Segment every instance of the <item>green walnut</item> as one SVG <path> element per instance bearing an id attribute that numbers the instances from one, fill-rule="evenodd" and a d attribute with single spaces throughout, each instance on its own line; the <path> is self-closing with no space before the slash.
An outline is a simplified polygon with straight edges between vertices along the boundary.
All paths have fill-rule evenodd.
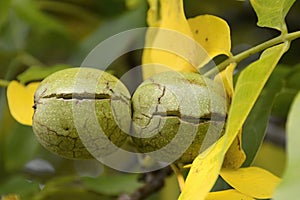
<path id="1" fill-rule="evenodd" d="M 113 152 L 121 146 L 125 141 L 130 127 L 131 105 L 130 95 L 126 87 L 114 76 L 100 70 L 89 68 L 73 68 L 55 72 L 42 81 L 35 94 L 34 102 L 33 130 L 41 144 L 47 149 L 61 156 L 71 159 L 87 159 L 101 156 L 105 156 Z"/>
<path id="2" fill-rule="evenodd" d="M 224 132 L 224 125 L 227 114 L 227 97 L 223 87 L 217 83 L 196 73 L 165 72 L 153 76 L 142 83 L 136 90 L 132 98 L 133 120 L 133 129 L 132 140 L 140 152 L 146 153 L 155 159 L 164 162 L 170 162 L 190 163 L 202 151 L 218 140 Z"/>

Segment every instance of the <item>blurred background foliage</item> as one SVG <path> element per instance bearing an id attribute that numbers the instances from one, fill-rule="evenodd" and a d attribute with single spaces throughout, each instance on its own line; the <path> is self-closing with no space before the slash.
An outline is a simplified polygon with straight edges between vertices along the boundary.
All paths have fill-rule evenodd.
<path id="1" fill-rule="evenodd" d="M 0 195 L 17 194 L 23 199 L 37 199 L 41 200 L 60 199 L 116 199 L 120 194 L 133 192 L 143 184 L 137 180 L 140 175 L 124 174 L 108 168 L 95 161 L 71 161 L 56 156 L 43 149 L 38 143 L 30 127 L 19 124 L 11 117 L 7 105 L 5 84 L 12 80 L 18 80 L 26 84 L 31 81 L 42 80 L 46 75 L 67 65 L 79 66 L 90 51 L 99 43 L 109 37 L 122 31 L 138 27 L 146 27 L 147 0 L 0 0 L 0 77 L 1 81 L 0 94 Z M 248 156 L 244 166 L 249 166 L 254 161 L 254 165 L 260 166 L 278 175 L 282 175 L 285 162 L 285 122 L 290 105 L 295 95 L 300 90 L 300 56 L 300 40 L 295 40 L 292 44 L 291 48 L 281 61 L 263 91 L 244 127 L 243 145 Z M 256 16 L 248 1 L 228 0 L 224 1 L 212 0 L 184 0 L 187 17 L 193 17 L 200 14 L 213 14 L 226 20 L 231 28 L 232 34 L 232 49 L 235 54 L 280 34 L 273 30 L 258 28 L 256 24 Z M 133 67 L 140 64 L 141 51 L 133 51 L 119 58 L 110 66 L 110 70 L 118 77 Z M 166 181 L 165 187 L 159 192 L 153 194 L 147 199 L 176 199 L 179 193 L 175 176 L 170 176 Z M 287 17 L 287 23 L 290 31 L 300 29 L 299 17 L 300 2 L 295 2 Z M 253 55 L 238 65 L 236 76 L 240 70 L 260 55 Z M 214 190 L 224 187 L 220 181 L 218 186 Z M 264 137 L 265 141 L 255 157 Z M 32 76 L 26 78 L 26 73 Z M 265 129 L 267 133 L 265 138 Z"/>

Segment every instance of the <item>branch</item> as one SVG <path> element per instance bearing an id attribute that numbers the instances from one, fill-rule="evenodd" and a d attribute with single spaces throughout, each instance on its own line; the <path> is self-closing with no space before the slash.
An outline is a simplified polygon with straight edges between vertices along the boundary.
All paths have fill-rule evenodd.
<path id="1" fill-rule="evenodd" d="M 164 186 L 164 182 L 166 177 L 172 174 L 172 170 L 169 166 L 160 170 L 143 174 L 142 180 L 146 183 L 142 186 L 142 187 L 138 189 L 131 194 L 124 194 L 119 196 L 118 200 L 141 200 L 145 199 L 155 192 L 159 190 Z"/>
<path id="2" fill-rule="evenodd" d="M 248 57 L 264 50 L 271 47 L 287 41 L 291 41 L 296 39 L 300 37 L 300 31 L 296 31 L 298 32 L 295 32 L 287 34 L 283 34 L 279 36 L 267 41 L 249 49 L 242 52 L 234 56 L 230 57 L 218 65 L 214 68 L 205 73 L 204 75 L 208 77 L 212 76 L 218 73 L 226 68 L 229 64 L 234 63 L 238 63 Z"/>

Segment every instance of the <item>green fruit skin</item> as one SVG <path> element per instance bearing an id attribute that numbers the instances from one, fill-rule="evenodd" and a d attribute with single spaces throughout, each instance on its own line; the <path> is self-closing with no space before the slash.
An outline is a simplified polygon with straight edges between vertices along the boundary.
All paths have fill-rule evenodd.
<path id="1" fill-rule="evenodd" d="M 33 130 L 41 144 L 50 151 L 56 154 L 69 159 L 87 159 L 110 154 L 123 144 L 126 140 L 130 125 L 131 108 L 130 95 L 126 87 L 115 77 L 107 73 L 100 70 L 89 68 L 72 68 L 59 71 L 51 75 L 42 81 L 35 94 L 35 110 L 33 118 Z"/>
<path id="2" fill-rule="evenodd" d="M 165 72 L 153 76 L 142 83 L 137 89 L 132 97 L 133 117 L 133 127 L 135 134 L 132 139 L 139 151 L 145 153 L 157 151 L 159 152 L 153 155 L 162 161 L 169 162 L 176 158 L 175 162 L 186 163 L 191 163 L 198 154 L 216 141 L 224 132 L 224 123 L 227 113 L 227 97 L 222 86 L 211 80 L 196 73 Z"/>

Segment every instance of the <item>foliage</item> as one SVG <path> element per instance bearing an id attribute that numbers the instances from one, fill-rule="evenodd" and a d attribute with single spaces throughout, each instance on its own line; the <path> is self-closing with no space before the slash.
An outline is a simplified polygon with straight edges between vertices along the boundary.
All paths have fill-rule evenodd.
<path id="1" fill-rule="evenodd" d="M 115 199 L 125 194 L 133 194 L 148 185 L 139 181 L 141 175 L 120 173 L 100 164 L 88 164 L 88 161 L 76 162 L 57 157 L 40 147 L 32 132 L 31 126 L 33 95 L 39 82 L 53 72 L 72 66 L 79 66 L 86 55 L 95 45 L 113 35 L 125 30 L 145 26 L 146 19 L 149 27 L 159 27 L 181 34 L 181 38 L 162 31 L 148 29 L 145 38 L 145 48 L 142 54 L 135 52 L 124 55 L 112 64 L 109 70 L 119 77 L 140 63 L 165 65 L 169 68 L 143 66 L 143 79 L 169 69 L 181 71 L 198 71 L 218 82 L 223 83 L 231 101 L 225 133 L 216 143 L 202 153 L 189 165 L 179 168 L 172 166 L 182 190 L 178 198 L 182 200 L 191 199 L 291 199 L 297 196 L 300 182 L 298 170 L 300 153 L 296 143 L 300 142 L 298 127 L 300 101 L 299 88 L 300 64 L 295 52 L 300 49 L 296 39 L 300 37 L 300 31 L 290 32 L 288 28 L 299 30 L 299 26 L 294 29 L 293 18 L 297 23 L 298 17 L 293 8 L 299 6 L 294 0 L 282 0 L 275 4 L 273 0 L 253 0 L 243 2 L 243 6 L 253 10 L 257 17 L 257 25 L 268 29 L 259 29 L 248 24 L 243 27 L 243 11 L 236 1 L 230 1 L 226 6 L 218 1 L 207 2 L 156 0 L 148 0 L 148 12 L 146 12 L 147 2 L 135 0 L 111 1 L 90 1 L 72 0 L 56 1 L 40 0 L 2 0 L 0 4 L 0 81 L 1 91 L 0 102 L 0 194 L 3 199 L 34 199 L 38 200 L 57 199 Z M 286 128 L 287 136 L 287 159 L 285 172 L 281 179 L 261 168 L 255 167 L 255 158 L 264 140 L 270 118 L 280 119 L 284 126 L 287 118 Z M 151 190 L 154 195 L 145 194 L 145 197 L 156 199 L 171 193 L 177 194 L 179 187 L 166 185 L 159 194 Z M 248 40 L 259 45 L 235 53 L 240 43 Z M 32 165 L 30 164 L 40 158 L 44 164 Z M 115 48 L 127 48 L 121 45 Z M 172 51 L 163 51 L 162 47 Z M 162 181 L 167 175 L 163 173 Z M 184 55 L 184 59 L 176 54 Z M 273 36 L 266 39 L 266 35 Z"/>
<path id="2" fill-rule="evenodd" d="M 299 188 L 299 173 L 297 173 L 298 168 L 300 159 L 299 152 L 299 148 L 297 147 L 297 143 L 299 140 L 298 127 L 297 123 L 299 118 L 300 101 L 300 97 L 299 93 L 298 93 L 294 101 L 290 112 L 288 118 L 287 126 L 288 142 L 288 150 L 287 148 L 288 156 L 288 160 L 287 167 L 285 173 L 283 177 L 283 180 L 278 187 L 274 195 L 274 199 L 285 199 L 290 197 L 295 196 L 298 194 L 297 188 Z"/>

